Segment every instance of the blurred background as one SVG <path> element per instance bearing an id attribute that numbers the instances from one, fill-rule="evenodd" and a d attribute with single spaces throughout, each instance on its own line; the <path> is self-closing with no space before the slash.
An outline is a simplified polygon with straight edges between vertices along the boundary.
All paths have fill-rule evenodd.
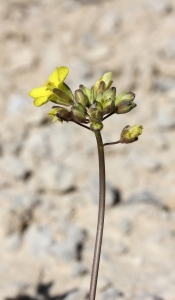
<path id="1" fill-rule="evenodd" d="M 125 125 L 143 124 L 144 130 L 138 142 L 130 145 L 119 145 L 106 147 L 107 198 L 104 237 L 97 294 L 97 299 L 106 300 L 122 299 L 127 300 L 175 300 L 175 294 L 175 110 L 175 4 L 173 0 L 122 0 L 95 1 L 81 0 L 29 0 L 0 0 L 0 83 L 0 268 L 0 299 L 47 300 L 65 299 L 70 300 L 85 299 L 88 292 L 96 228 L 98 201 L 98 162 L 95 139 L 92 133 L 71 123 L 52 123 L 47 114 L 51 107 L 51 103 L 39 108 L 34 107 L 28 92 L 46 81 L 55 68 L 64 65 L 69 66 L 70 72 L 66 82 L 74 91 L 81 84 L 91 87 L 104 72 L 112 71 L 117 92 L 130 91 L 136 93 L 137 108 L 125 115 L 115 115 L 105 121 L 102 134 L 105 142 L 117 141 Z"/>

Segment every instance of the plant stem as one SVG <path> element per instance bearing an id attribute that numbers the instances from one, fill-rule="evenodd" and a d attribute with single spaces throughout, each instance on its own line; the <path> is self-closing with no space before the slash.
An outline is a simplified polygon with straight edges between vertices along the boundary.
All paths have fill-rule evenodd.
<path id="1" fill-rule="evenodd" d="M 105 165 L 104 152 L 104 148 L 102 138 L 100 132 L 95 132 L 96 139 L 97 143 L 98 152 L 99 168 L 99 200 L 98 217 L 97 228 L 95 245 L 94 254 L 93 264 L 92 269 L 91 280 L 89 296 L 89 300 L 95 300 L 97 283 L 99 267 L 101 250 L 103 233 L 104 222 L 105 208 Z"/>
<path id="2" fill-rule="evenodd" d="M 111 145 L 118 144 L 120 143 L 120 139 L 119 141 L 107 143 L 104 143 L 103 146 Z"/>

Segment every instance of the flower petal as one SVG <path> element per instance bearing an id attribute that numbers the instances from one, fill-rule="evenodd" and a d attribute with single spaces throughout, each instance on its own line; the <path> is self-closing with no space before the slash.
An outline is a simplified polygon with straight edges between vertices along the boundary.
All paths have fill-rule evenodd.
<path id="1" fill-rule="evenodd" d="M 28 94 L 30 97 L 35 98 L 43 97 L 47 96 L 47 97 L 51 95 L 53 93 L 49 90 L 48 90 L 46 86 L 40 86 L 42 87 L 35 88 L 28 93 Z"/>
<path id="2" fill-rule="evenodd" d="M 64 81 L 67 76 L 69 72 L 69 69 L 65 66 L 63 66 L 59 68 L 57 67 L 51 75 L 50 74 L 49 81 L 52 83 L 57 87 L 58 87 L 58 85 Z"/>
<path id="3" fill-rule="evenodd" d="M 49 96 L 41 96 L 43 97 L 39 97 L 34 100 L 34 105 L 38 107 L 41 106 L 49 101 Z"/>

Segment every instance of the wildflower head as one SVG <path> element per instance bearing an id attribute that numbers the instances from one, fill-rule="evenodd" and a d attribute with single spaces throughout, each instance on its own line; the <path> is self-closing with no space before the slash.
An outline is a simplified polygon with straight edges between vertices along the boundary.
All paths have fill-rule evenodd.
<path id="1" fill-rule="evenodd" d="M 34 100 L 34 106 L 40 106 L 50 101 L 56 104 L 48 114 L 53 120 L 53 122 L 58 121 L 62 122 L 65 121 L 71 121 L 80 124 L 84 127 L 88 127 L 84 124 L 89 124 L 88 130 L 89 129 L 97 133 L 103 129 L 103 121 L 113 114 L 125 114 L 137 106 L 134 102 L 135 94 L 131 92 L 123 92 L 116 96 L 116 88 L 111 86 L 113 82 L 112 79 L 112 73 L 110 72 L 105 73 L 100 79 L 98 79 L 91 89 L 81 84 L 80 83 L 79 88 L 75 91 L 74 95 L 69 87 L 64 82 L 70 70 L 65 66 L 57 67 L 49 77 L 45 84 L 30 91 L 29 94 Z M 141 133 L 143 128 L 141 125 L 126 126 L 122 132 L 120 142 L 123 143 L 130 143 L 138 139 L 138 137 Z"/>

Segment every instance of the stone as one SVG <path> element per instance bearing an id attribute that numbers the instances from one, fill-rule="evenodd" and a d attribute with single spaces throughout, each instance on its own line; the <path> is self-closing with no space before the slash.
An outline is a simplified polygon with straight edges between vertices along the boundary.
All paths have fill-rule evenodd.
<path id="1" fill-rule="evenodd" d="M 84 230 L 76 226 L 72 225 L 72 227 L 70 224 L 70 227 L 68 231 L 67 238 L 62 242 L 58 243 L 54 243 L 49 249 L 49 253 L 61 259 L 66 261 L 79 260 L 81 259 L 81 253 L 86 236 L 86 234 Z"/>
<path id="2" fill-rule="evenodd" d="M 5 250 L 13 252 L 13 251 L 17 251 L 20 247 L 22 243 L 22 239 L 20 234 L 17 232 L 14 233 L 10 235 L 5 239 L 3 247 Z"/>
<path id="3" fill-rule="evenodd" d="M 78 290 L 73 290 L 73 291 L 68 293 L 64 299 L 65 300 L 78 300 L 76 299 L 81 300 L 85 300 L 87 299 L 88 291 L 83 289 L 76 289 Z"/>
<path id="4" fill-rule="evenodd" d="M 175 116 L 172 110 L 171 109 L 167 110 L 169 109 L 162 109 L 164 110 L 159 110 L 157 117 L 157 121 L 156 119 L 158 126 L 162 129 L 167 130 L 175 128 Z"/>
<path id="5" fill-rule="evenodd" d="M 32 224 L 26 232 L 25 236 L 25 240 L 31 252 L 35 258 L 38 258 L 48 254 L 49 252 L 50 247 L 53 243 L 52 233 L 51 232 L 50 228 L 46 225 L 40 225 Z"/>
<path id="6" fill-rule="evenodd" d="M 171 77 L 163 77 L 158 79 L 154 82 L 153 86 L 153 90 L 158 91 L 162 93 L 163 92 L 167 92 L 173 89 L 174 89 L 175 83 L 175 79 Z"/>
<path id="7" fill-rule="evenodd" d="M 170 2 L 171 1 L 165 0 L 153 0 L 155 1 L 147 0 L 143 0 L 144 4 L 154 12 L 159 13 L 157 14 L 165 15 L 171 12 L 172 10 L 172 6 Z"/>
<path id="8" fill-rule="evenodd" d="M 175 38 L 173 38 L 169 40 L 168 41 L 164 47 L 162 51 L 164 56 L 168 59 L 175 59 Z"/>
<path id="9" fill-rule="evenodd" d="M 6 113 L 8 116 L 11 115 L 22 113 L 28 104 L 28 97 L 23 95 L 17 94 L 13 94 L 9 97 L 6 108 Z"/>
<path id="10" fill-rule="evenodd" d="M 31 211 L 27 209 L 23 209 L 17 210 L 12 208 L 8 208 L 4 214 L 3 219 L 3 228 L 4 232 L 6 235 L 10 235 L 14 233 L 22 233 L 28 226 L 31 220 Z"/>
<path id="11" fill-rule="evenodd" d="M 97 292 L 102 292 L 107 289 L 107 288 L 111 286 L 111 284 L 109 280 L 110 279 L 105 278 L 107 277 L 101 277 L 101 275 L 98 279 L 97 288 Z"/>
<path id="12" fill-rule="evenodd" d="M 92 199 L 93 202 L 98 205 L 98 201 L 99 201 L 98 197 L 99 189 L 99 182 L 98 175 L 95 176 L 91 178 L 86 182 L 88 182 L 85 188 L 88 194 L 90 199 Z M 115 206 L 119 201 L 119 193 L 115 188 L 114 189 L 108 181 L 106 184 L 106 207 L 110 208 L 111 207 Z"/>
<path id="13" fill-rule="evenodd" d="M 151 293 L 146 293 L 146 292 L 138 296 L 137 300 L 164 300 L 162 297 L 155 295 Z"/>
<path id="14" fill-rule="evenodd" d="M 112 300 L 121 299 L 123 296 L 124 295 L 122 291 L 119 290 L 112 286 L 108 288 L 102 293 L 101 298 L 101 300 Z"/>
<path id="15" fill-rule="evenodd" d="M 5 175 L 8 177 L 7 182 L 9 179 L 9 177 L 13 177 L 11 178 L 16 179 L 24 180 L 26 176 L 30 171 L 23 160 L 14 155 L 7 155 L 2 157 L 4 158 L 2 159 L 0 159 L 0 164 L 1 172 L 3 172 L 5 177 Z"/>
<path id="16" fill-rule="evenodd" d="M 122 241 L 121 241 L 117 243 L 115 247 L 115 250 L 116 254 L 120 255 L 125 254 L 127 254 L 129 251 L 129 249 L 127 245 Z"/>
<path id="17" fill-rule="evenodd" d="M 71 273 L 73 277 L 79 277 L 84 275 L 87 274 L 88 270 L 87 269 L 83 264 L 79 262 L 80 263 L 77 263 L 73 266 L 72 271 Z"/>
<path id="18" fill-rule="evenodd" d="M 150 192 L 145 190 L 146 191 L 137 192 L 139 193 L 134 194 L 131 196 L 129 198 L 126 202 L 126 204 L 136 204 L 141 203 L 150 204 L 162 209 L 167 210 L 167 207 L 154 195 Z"/>
<path id="19" fill-rule="evenodd" d="M 119 230 L 123 233 L 127 235 L 131 234 L 133 228 L 133 224 L 131 220 L 124 218 L 119 221 L 121 222 L 118 222 L 117 226 Z"/>
<path id="20" fill-rule="evenodd" d="M 72 168 L 67 167 L 60 163 L 58 164 L 54 164 L 51 162 L 47 162 L 46 164 L 45 162 L 37 175 L 39 180 L 39 186 L 43 189 L 50 190 L 54 190 L 58 192 L 62 192 L 64 193 L 74 188 L 75 182 L 75 174 Z"/>
<path id="21" fill-rule="evenodd" d="M 119 28 L 119 27 L 121 24 L 121 18 L 116 12 L 116 11 L 109 10 L 102 15 L 98 21 L 97 27 L 98 25 L 98 30 L 99 34 L 104 35 L 113 34 L 111 33 L 116 33 Z"/>

